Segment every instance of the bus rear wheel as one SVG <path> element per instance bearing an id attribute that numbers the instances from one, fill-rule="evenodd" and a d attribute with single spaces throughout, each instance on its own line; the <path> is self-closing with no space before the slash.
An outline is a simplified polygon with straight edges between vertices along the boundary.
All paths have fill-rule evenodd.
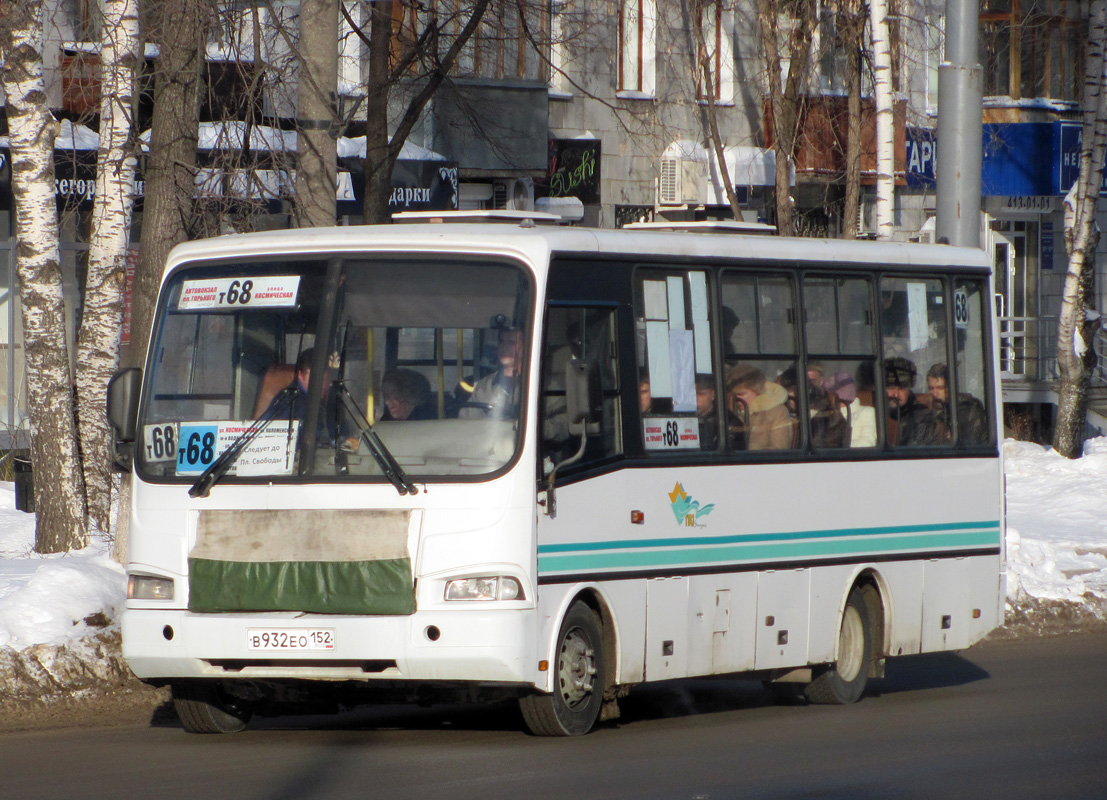
<path id="1" fill-rule="evenodd" d="M 235 733 L 244 729 L 252 714 L 249 707 L 229 695 L 218 681 L 181 681 L 171 684 L 171 692 L 175 710 L 185 730 L 190 733 L 210 734 Z"/>
<path id="2" fill-rule="evenodd" d="M 533 734 L 543 736 L 573 736 L 586 734 L 597 721 L 603 703 L 604 685 L 604 658 L 601 629 L 597 616 L 589 606 L 582 602 L 575 602 L 566 615 L 559 632 L 555 663 L 551 665 L 554 671 L 554 693 L 530 695 L 519 699 L 520 709 L 527 727 Z"/>
<path id="3" fill-rule="evenodd" d="M 872 658 L 872 638 L 873 622 L 871 618 L 870 606 L 865 597 L 866 588 L 856 587 L 849 594 L 843 614 L 838 643 L 838 653 L 836 662 L 822 671 L 803 691 L 808 702 L 815 704 L 850 704 L 859 700 L 865 690 Z"/>

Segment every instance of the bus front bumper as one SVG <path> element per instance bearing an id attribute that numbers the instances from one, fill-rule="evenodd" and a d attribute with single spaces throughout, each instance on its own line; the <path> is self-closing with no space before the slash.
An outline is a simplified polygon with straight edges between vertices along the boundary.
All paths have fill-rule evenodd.
<path id="1" fill-rule="evenodd" d="M 535 645 L 535 610 L 474 609 L 418 612 L 409 616 L 362 617 L 294 614 L 197 614 L 182 610 L 126 609 L 122 621 L 123 653 L 135 675 L 146 680 L 193 678 L 355 680 L 372 681 L 519 683 L 533 685 L 540 680 Z"/>

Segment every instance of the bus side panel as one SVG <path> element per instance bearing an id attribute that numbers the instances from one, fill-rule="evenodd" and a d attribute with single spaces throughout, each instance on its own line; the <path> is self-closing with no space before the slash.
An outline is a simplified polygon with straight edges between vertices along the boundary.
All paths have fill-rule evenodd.
<path id="1" fill-rule="evenodd" d="M 621 652 L 645 647 L 646 680 L 756 668 L 787 668 L 834 660 L 842 608 L 854 577 L 869 568 L 876 574 L 885 616 L 885 651 L 888 656 L 965 647 L 993 625 L 1002 544 L 999 460 L 994 458 L 900 459 L 778 464 L 661 465 L 645 469 L 621 469 L 557 488 L 558 517 L 538 517 L 538 562 L 541 582 L 638 581 L 650 585 L 648 608 L 634 613 L 647 616 L 646 637 L 636 643 L 620 641 Z M 729 631 L 739 631 L 729 655 L 717 659 L 708 646 L 708 618 L 714 643 L 716 594 L 730 589 Z M 935 611 L 939 634 L 923 636 L 924 600 L 936 592 L 938 606 L 955 605 L 951 610 Z M 961 570 L 962 582 L 938 572 L 927 573 L 928 563 L 948 563 Z M 972 621 L 974 632 L 940 628 L 945 615 L 962 627 Z M 972 560 L 970 572 L 956 566 L 958 558 Z M 756 638 L 757 649 L 751 649 L 745 636 Z"/>
<path id="2" fill-rule="evenodd" d="M 759 574 L 757 602 L 755 669 L 771 669 L 797 666 L 807 663 L 809 621 L 809 596 L 812 570 L 808 569 L 767 570 Z"/>
<path id="3" fill-rule="evenodd" d="M 963 649 L 976 642 L 997 625 L 995 595 L 999 591 L 998 558 L 966 558 L 926 562 L 923 594 L 922 651 Z"/>
<path id="4" fill-rule="evenodd" d="M 754 640 L 757 603 L 757 575 L 753 573 L 730 573 L 715 575 L 700 575 L 691 577 L 689 596 L 690 604 L 686 628 L 688 632 L 688 675 L 713 674 L 753 670 L 755 650 Z"/>

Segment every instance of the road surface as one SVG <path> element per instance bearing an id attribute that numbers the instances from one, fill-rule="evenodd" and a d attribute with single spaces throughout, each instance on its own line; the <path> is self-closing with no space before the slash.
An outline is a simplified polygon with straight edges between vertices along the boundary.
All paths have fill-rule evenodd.
<path id="1" fill-rule="evenodd" d="M 346 798 L 418 798 L 422 800 L 616 798 L 690 800 L 757 798 L 880 800 L 891 798 L 1107 799 L 1107 633 L 982 644 L 962 654 L 941 654 L 897 659 L 861 702 L 849 707 L 774 706 L 757 682 L 699 679 L 640 689 L 623 701 L 623 718 L 583 738 L 543 739 L 526 735 L 513 704 L 435 708 L 375 707 L 338 715 L 254 720 L 246 732 L 225 737 L 185 734 L 171 714 L 160 714 L 145 726 L 0 734 L 0 797 L 5 800 L 173 798 L 291 800 Z"/>

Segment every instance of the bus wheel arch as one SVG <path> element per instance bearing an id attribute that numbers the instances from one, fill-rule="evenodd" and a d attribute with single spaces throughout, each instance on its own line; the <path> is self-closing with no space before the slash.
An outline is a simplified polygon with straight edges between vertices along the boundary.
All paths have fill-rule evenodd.
<path id="1" fill-rule="evenodd" d="M 814 678 L 803 691 L 806 698 L 812 704 L 853 704 L 862 697 L 869 678 L 878 676 L 882 670 L 884 647 L 884 606 L 876 577 L 871 573 L 862 573 L 852 584 L 841 613 L 835 662 L 818 670 Z"/>
<path id="2" fill-rule="evenodd" d="M 609 608 L 594 593 L 585 592 L 573 597 L 560 623 L 548 668 L 552 674 L 552 692 L 525 695 L 519 699 L 519 706 L 528 729 L 535 735 L 550 736 L 573 736 L 588 733 L 600 718 L 604 707 L 606 689 L 611 685 L 614 660 L 611 656 L 613 639 Z"/>

